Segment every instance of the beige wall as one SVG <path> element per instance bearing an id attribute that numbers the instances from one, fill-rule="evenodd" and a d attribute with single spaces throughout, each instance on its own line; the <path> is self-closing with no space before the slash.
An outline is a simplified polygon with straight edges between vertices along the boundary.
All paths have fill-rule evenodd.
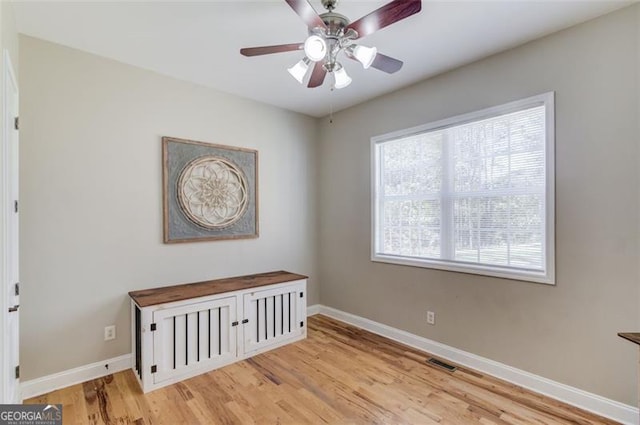
<path id="1" fill-rule="evenodd" d="M 319 302 L 316 276 L 315 147 L 317 124 L 314 119 L 177 80 L 33 38 L 21 37 L 21 199 L 21 271 L 22 275 L 21 358 L 23 378 L 27 380 L 131 352 L 128 290 L 282 269 L 310 275 L 309 303 Z M 166 245 L 162 243 L 161 137 L 165 135 L 257 149 L 259 153 L 260 238 L 256 239 Z M 117 324 L 117 340 L 103 342 L 103 326 Z"/>
<path id="2" fill-rule="evenodd" d="M 521 369 L 631 405 L 637 402 L 637 347 L 615 336 L 624 329 L 640 330 L 639 309 L 639 174 L 638 81 L 640 73 L 637 5 L 512 50 L 469 65 L 336 114 L 332 125 L 325 119 L 321 125 L 319 171 L 320 272 L 322 304 L 387 324 Z M 370 137 L 553 90 L 556 94 L 556 205 L 557 287 L 458 273 L 370 262 Z M 437 326 L 426 325 L 426 310 L 437 312 Z"/>
<path id="3" fill-rule="evenodd" d="M 12 60 L 14 69 L 17 73 L 18 69 L 18 36 L 13 9 L 11 3 L 3 0 L 0 4 L 0 37 L 2 48 L 8 50 Z"/>

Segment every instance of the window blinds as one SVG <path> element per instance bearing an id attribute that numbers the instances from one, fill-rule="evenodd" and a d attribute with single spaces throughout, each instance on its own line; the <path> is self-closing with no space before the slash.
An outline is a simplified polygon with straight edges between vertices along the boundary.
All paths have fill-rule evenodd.
<path id="1" fill-rule="evenodd" d="M 378 209 L 377 224 L 377 250 L 380 254 L 530 270 L 543 270 L 545 263 L 545 188 L 546 182 L 545 145 L 545 107 L 542 105 L 484 119 L 452 125 L 378 143 L 376 200 Z"/>

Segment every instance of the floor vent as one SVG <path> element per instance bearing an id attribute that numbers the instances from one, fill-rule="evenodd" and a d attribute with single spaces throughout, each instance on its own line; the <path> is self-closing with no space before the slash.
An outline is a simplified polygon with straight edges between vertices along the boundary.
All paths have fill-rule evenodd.
<path id="1" fill-rule="evenodd" d="M 441 361 L 434 358 L 430 358 L 426 361 L 429 363 L 442 368 L 450 372 L 454 372 L 457 368 L 454 366 Z"/>

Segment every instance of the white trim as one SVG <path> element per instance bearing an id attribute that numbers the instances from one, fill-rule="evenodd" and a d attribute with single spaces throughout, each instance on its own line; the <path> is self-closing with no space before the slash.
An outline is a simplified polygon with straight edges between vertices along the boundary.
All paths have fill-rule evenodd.
<path id="1" fill-rule="evenodd" d="M 322 306 L 319 304 L 313 304 L 315 305 L 308 306 L 307 309 L 307 317 L 319 314 Z"/>
<path id="2" fill-rule="evenodd" d="M 555 285 L 555 92 L 552 91 L 480 110 L 451 117 L 430 123 L 377 136 L 371 137 L 371 261 L 483 275 Z M 387 142 L 416 135 L 504 115 L 530 108 L 544 106 L 545 122 L 545 189 L 544 193 L 545 215 L 545 231 L 543 267 L 540 271 L 514 267 L 464 262 L 450 258 L 452 254 L 441 253 L 442 259 L 412 257 L 379 252 L 380 242 L 379 234 L 382 197 L 378 193 L 383 183 L 379 171 L 381 145 Z M 442 221 L 448 220 L 452 213 L 447 211 L 447 202 L 442 202 Z M 449 240 L 448 236 L 441 234 L 442 251 Z M 442 194 L 434 199 L 450 199 Z M 447 230 L 447 225 L 440 228 L 443 233 Z M 508 190 L 508 195 L 517 193 Z M 494 190 L 490 192 L 493 196 L 497 194 Z M 443 170 L 448 169 L 443 164 Z"/>
<path id="3" fill-rule="evenodd" d="M 496 267 L 490 265 L 471 263 L 456 262 L 443 260 L 418 258 L 412 257 L 405 257 L 397 255 L 375 254 L 370 260 L 376 262 L 427 268 L 496 277 L 514 280 L 554 285 L 554 281 L 545 272 L 539 271 L 511 269 Z"/>
<path id="4" fill-rule="evenodd" d="M 459 364 L 493 376 L 582 409 L 614 420 L 626 425 L 640 425 L 639 409 L 610 399 L 542 377 L 495 361 L 475 355 L 405 331 L 323 305 L 310 306 L 319 313 L 358 327 Z"/>
<path id="5" fill-rule="evenodd" d="M 536 103 L 543 104 L 554 102 L 554 91 L 550 91 L 545 93 L 487 108 L 451 117 L 406 129 L 402 129 L 388 133 L 372 137 L 371 140 L 373 144 L 422 133 L 426 131 L 441 129 L 455 125 L 462 125 L 474 121 L 478 121 L 509 113 L 516 112 Z"/>
<path id="6" fill-rule="evenodd" d="M 131 368 L 131 354 L 126 354 L 114 358 L 94 363 L 38 378 L 27 381 L 21 383 L 21 390 L 23 399 L 26 399 L 44 394 L 73 385 L 102 377 Z"/>
<path id="7" fill-rule="evenodd" d="M 546 188 L 545 204 L 545 223 L 546 227 L 545 232 L 545 254 L 546 256 L 544 264 L 548 283 L 555 285 L 556 280 L 555 255 L 555 147 L 556 143 L 555 136 L 555 92 L 552 91 L 540 96 L 545 96 L 545 139 L 546 139 L 545 152 L 546 156 L 545 161 L 546 174 L 545 179 Z"/>

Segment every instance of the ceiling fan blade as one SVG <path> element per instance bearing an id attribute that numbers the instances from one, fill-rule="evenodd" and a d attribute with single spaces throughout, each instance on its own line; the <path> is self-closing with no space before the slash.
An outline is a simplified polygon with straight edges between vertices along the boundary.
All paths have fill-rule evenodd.
<path id="1" fill-rule="evenodd" d="M 327 28 L 325 23 L 324 23 L 311 4 L 306 0 L 285 0 L 290 7 L 300 16 L 306 25 L 310 28 L 315 28 L 319 27 L 325 29 Z"/>
<path id="2" fill-rule="evenodd" d="M 241 54 L 248 57 L 262 55 L 292 51 L 301 50 L 304 48 L 304 44 L 298 43 L 289 44 L 268 46 L 255 47 L 247 48 L 242 48 L 240 51 Z"/>
<path id="3" fill-rule="evenodd" d="M 354 29 L 358 34 L 358 38 L 362 38 L 403 19 L 421 11 L 421 0 L 395 0 L 348 25 L 346 29 Z"/>
<path id="4" fill-rule="evenodd" d="M 309 81 L 308 86 L 310 88 L 320 87 L 323 83 L 327 72 L 324 68 L 322 62 L 316 62 Z"/>
<path id="5" fill-rule="evenodd" d="M 393 74 L 401 69 L 403 65 L 403 62 L 394 58 L 378 53 L 375 58 L 371 66 L 372 67 L 389 74 Z"/>

